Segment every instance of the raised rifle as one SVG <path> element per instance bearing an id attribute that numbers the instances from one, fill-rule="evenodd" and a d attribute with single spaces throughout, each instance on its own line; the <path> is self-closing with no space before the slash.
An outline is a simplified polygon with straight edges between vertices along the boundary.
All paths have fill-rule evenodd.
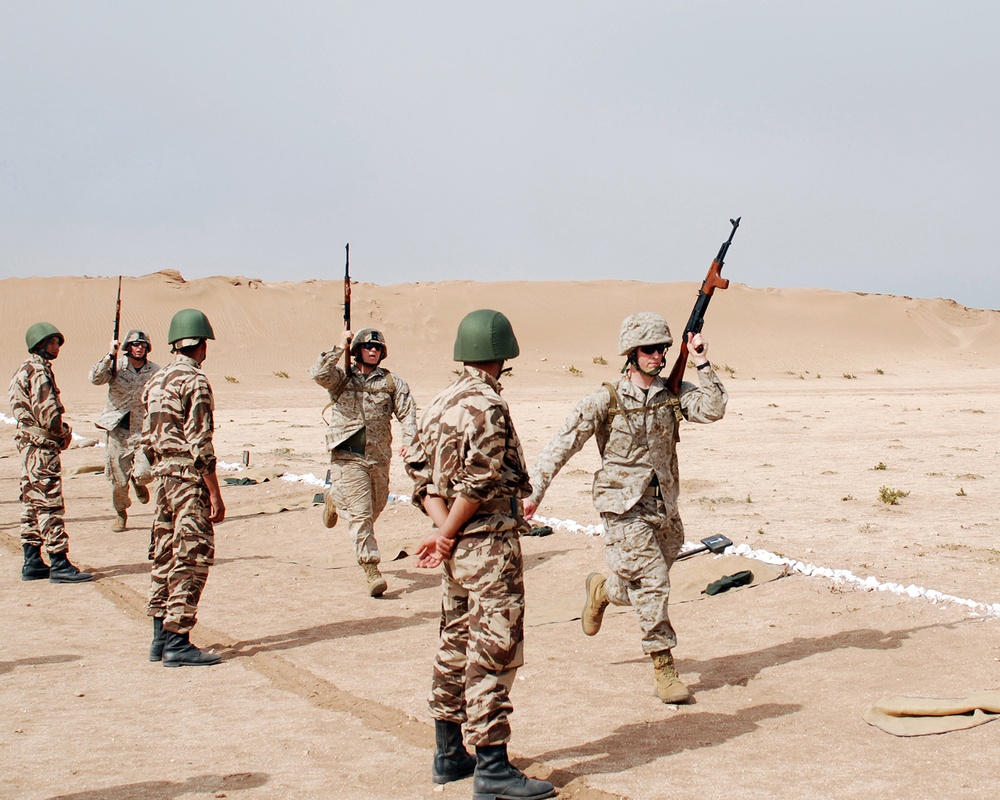
<path id="1" fill-rule="evenodd" d="M 717 256 L 713 261 L 703 282 L 692 312 L 682 336 L 678 357 L 667 379 L 667 385 L 670 392 L 675 395 L 679 395 L 682 381 L 688 358 L 688 335 L 702 331 L 705 313 L 715 289 L 727 289 L 731 281 L 720 277 L 726 255 L 735 233 L 740 223 L 741 217 L 731 220 L 732 230 L 728 238 L 722 245 Z"/>
<path id="2" fill-rule="evenodd" d="M 117 343 L 119 340 L 120 328 L 121 306 L 122 276 L 119 276 L 118 281 L 117 295 L 113 339 Z M 116 377 L 117 371 L 118 348 L 116 343 L 111 366 L 111 374 L 112 378 Z"/>
<path id="3" fill-rule="evenodd" d="M 351 287 L 349 265 L 349 243 L 345 244 L 346 257 L 344 283 L 344 331 L 351 330 Z M 351 358 L 351 339 L 348 339 L 345 348 L 345 372 L 349 371 Z"/>

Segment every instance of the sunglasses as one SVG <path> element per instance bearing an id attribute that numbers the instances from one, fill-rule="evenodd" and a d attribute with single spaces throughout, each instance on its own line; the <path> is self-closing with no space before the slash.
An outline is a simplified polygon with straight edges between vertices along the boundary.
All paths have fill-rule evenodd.
<path id="1" fill-rule="evenodd" d="M 376 349 L 381 350 L 383 346 L 379 343 L 375 342 L 368 342 L 361 345 L 362 349 Z"/>
<path id="2" fill-rule="evenodd" d="M 665 344 L 657 344 L 653 345 L 638 346 L 638 350 L 644 355 L 663 354 L 667 347 Z"/>

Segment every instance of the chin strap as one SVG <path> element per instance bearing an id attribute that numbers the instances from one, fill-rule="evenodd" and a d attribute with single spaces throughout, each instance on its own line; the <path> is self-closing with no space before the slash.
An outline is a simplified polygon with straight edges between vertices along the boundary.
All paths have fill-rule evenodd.
<path id="1" fill-rule="evenodd" d="M 649 377 L 656 377 L 662 372 L 666 365 L 666 360 L 658 367 L 651 371 L 645 371 L 638 365 L 634 349 L 621 369 L 621 374 L 626 374 L 629 368 L 632 367 L 640 373 Z"/>

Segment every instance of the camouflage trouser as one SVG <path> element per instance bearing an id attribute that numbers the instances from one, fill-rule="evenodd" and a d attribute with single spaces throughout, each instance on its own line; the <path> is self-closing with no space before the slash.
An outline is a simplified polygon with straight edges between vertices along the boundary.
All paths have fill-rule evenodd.
<path id="1" fill-rule="evenodd" d="M 648 654 L 676 647 L 677 639 L 668 616 L 668 599 L 670 588 L 669 571 L 684 541 L 683 525 L 675 508 L 669 514 L 661 498 L 644 496 L 632 509 L 621 515 L 606 513 L 602 515 L 605 528 L 605 556 L 612 573 L 605 584 L 605 590 L 612 604 L 629 605 L 635 609 L 642 632 L 642 649 Z"/>
<path id="2" fill-rule="evenodd" d="M 29 445 L 19 446 L 21 457 L 20 498 L 22 503 L 20 543 L 37 546 L 44 546 L 48 554 L 68 552 L 69 542 L 63 521 L 64 507 L 62 489 L 60 452 L 56 449 Z"/>
<path id="3" fill-rule="evenodd" d="M 132 503 L 129 493 L 129 484 L 135 450 L 138 443 L 137 437 L 133 438 L 127 428 L 116 428 L 108 432 L 107 442 L 106 474 L 112 485 L 112 496 L 114 509 L 120 512 L 128 509 Z"/>
<path id="4" fill-rule="evenodd" d="M 163 617 L 163 628 L 176 633 L 188 633 L 195 626 L 198 604 L 214 559 L 214 532 L 212 523 L 208 520 L 209 494 L 203 483 L 194 483 L 163 476 L 160 480 L 155 520 L 152 527 L 149 558 L 152 562 L 148 616 Z"/>
<path id="5" fill-rule="evenodd" d="M 333 450 L 331 456 L 331 482 L 330 491 L 341 519 L 345 520 L 352 539 L 359 564 L 380 562 L 380 555 L 374 532 L 374 524 L 386 505 L 388 494 L 388 464 L 381 464 L 347 451 Z"/>
<path id="6" fill-rule="evenodd" d="M 467 743 L 473 747 L 506 743 L 510 737 L 509 715 L 514 708 L 508 697 L 518 668 L 523 664 L 523 625 L 524 603 L 523 563 L 519 538 L 516 532 L 465 535 L 458 539 L 453 556 L 443 563 L 443 591 L 439 649 L 436 657 L 429 703 L 431 716 L 436 719 L 464 723 Z"/>

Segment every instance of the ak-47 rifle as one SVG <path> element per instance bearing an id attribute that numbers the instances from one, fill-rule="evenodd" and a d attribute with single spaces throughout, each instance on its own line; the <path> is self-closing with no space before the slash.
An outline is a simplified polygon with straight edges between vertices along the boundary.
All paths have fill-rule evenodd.
<path id="1" fill-rule="evenodd" d="M 349 265 L 349 243 L 345 245 L 346 257 L 344 283 L 344 330 L 347 331 L 351 329 L 351 287 Z M 344 356 L 345 358 L 345 372 L 349 371 L 351 356 L 351 341 L 349 338 L 346 343 Z"/>
<path id="2" fill-rule="evenodd" d="M 119 340 L 121 311 L 121 300 L 122 276 L 119 276 L 118 281 L 116 307 L 113 337 L 113 341 L 116 342 L 116 347 L 113 356 L 111 367 L 111 374 L 112 378 L 116 377 L 117 371 L 118 350 L 117 343 Z"/>
<path id="3" fill-rule="evenodd" d="M 701 332 L 704 322 L 704 317 L 711 298 L 716 288 L 724 290 L 729 286 L 730 281 L 720 277 L 726 255 L 735 233 L 740 223 L 741 217 L 731 220 L 732 230 L 728 238 L 721 247 L 717 256 L 713 261 L 703 282 L 691 315 L 683 333 L 678 357 L 667 379 L 667 385 L 670 392 L 675 395 L 679 395 L 683 376 L 687 363 L 689 351 L 688 346 L 688 335 Z"/>

